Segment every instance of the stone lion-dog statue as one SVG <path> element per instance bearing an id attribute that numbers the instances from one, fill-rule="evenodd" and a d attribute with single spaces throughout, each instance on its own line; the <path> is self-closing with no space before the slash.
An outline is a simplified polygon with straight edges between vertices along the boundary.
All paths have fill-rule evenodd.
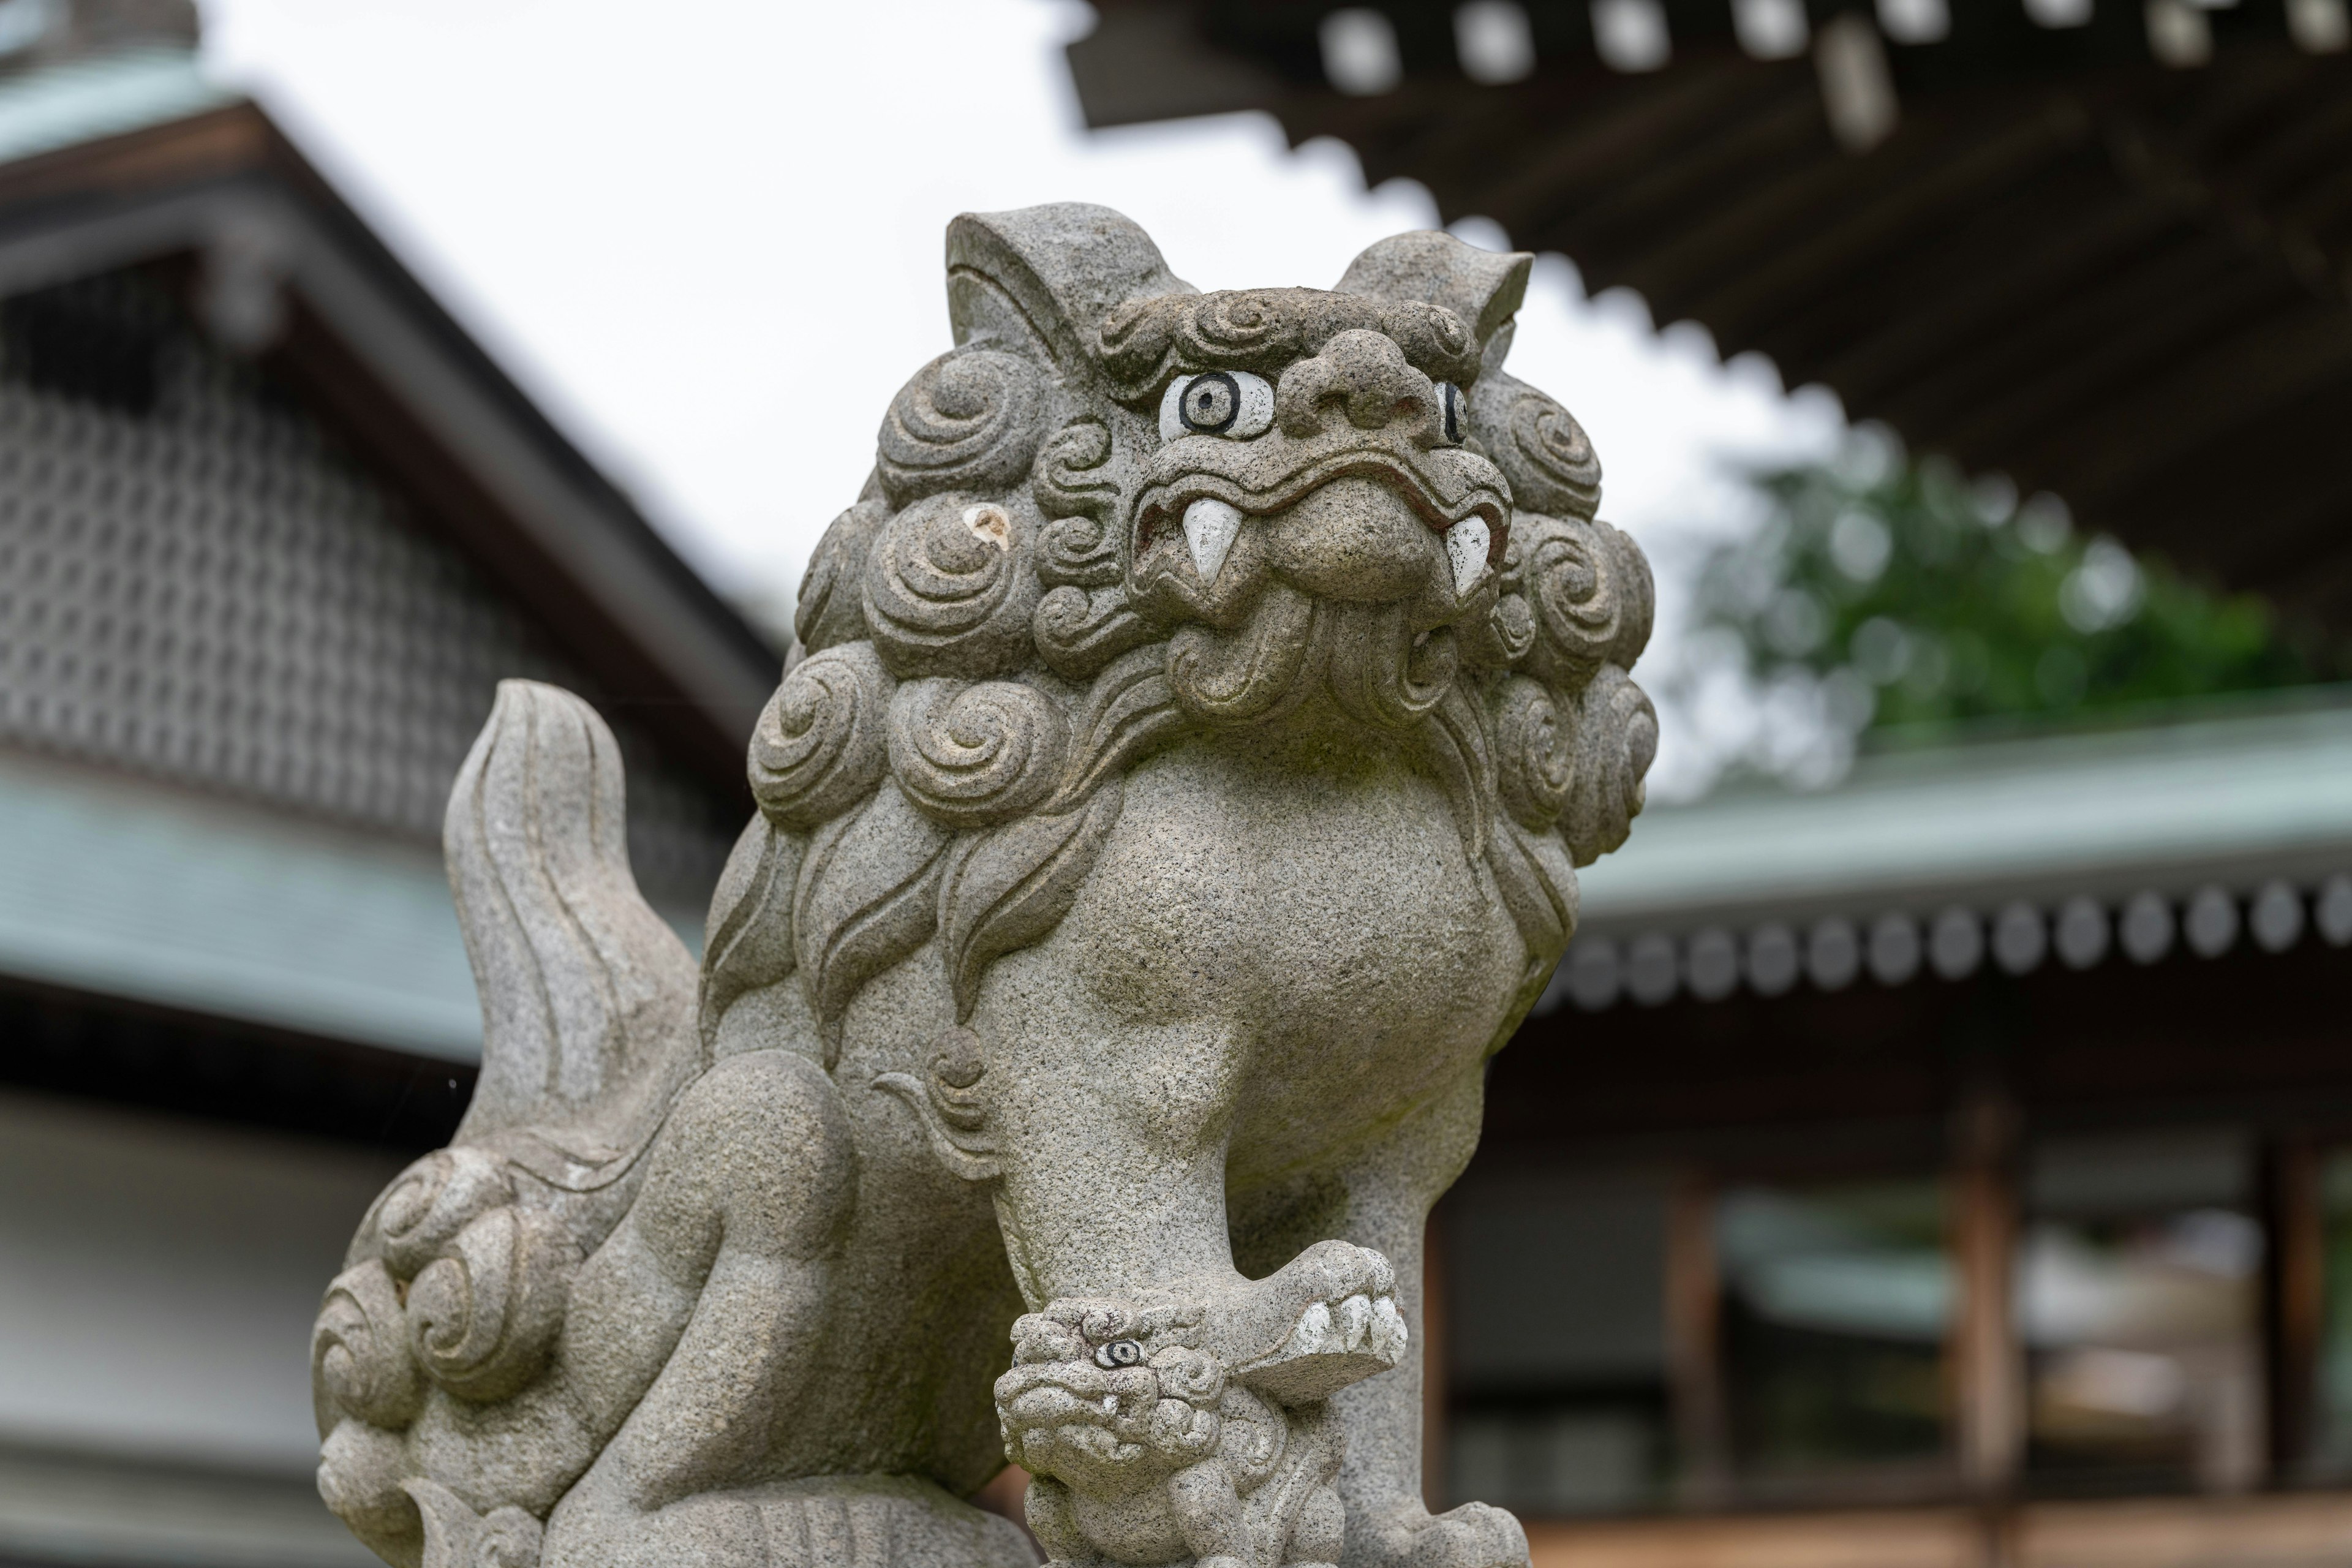
<path id="1" fill-rule="evenodd" d="M 1419 1295 L 1425 1217 L 1475 1148 L 1485 1066 L 1544 986 L 1575 926 L 1578 868 L 1623 841 L 1657 741 L 1654 710 L 1626 673 L 1650 632 L 1653 584 L 1637 547 L 1595 517 L 1600 468 L 1569 412 L 1501 370 L 1531 261 L 1423 232 L 1373 245 L 1336 287 L 1201 293 L 1172 276 L 1146 234 L 1109 209 L 1072 204 L 956 219 L 946 238 L 953 349 L 920 370 L 888 409 L 870 483 L 824 537 L 801 587 L 791 659 L 748 747 L 758 807 L 714 893 L 700 964 L 640 897 L 627 864 L 618 751 L 588 706 L 550 687 L 509 681 L 454 787 L 446 859 L 486 1019 L 480 1081 L 454 1143 L 408 1169 L 366 1214 L 313 1334 L 322 1495 L 363 1542 L 400 1568 L 1003 1568 L 1035 1561 L 1018 1528 L 966 1502 L 1010 1458 L 1029 1469 L 1028 1525 L 1055 1564 L 1525 1568 L 1517 1521 L 1477 1502 L 1433 1517 L 1421 1501 Z"/>

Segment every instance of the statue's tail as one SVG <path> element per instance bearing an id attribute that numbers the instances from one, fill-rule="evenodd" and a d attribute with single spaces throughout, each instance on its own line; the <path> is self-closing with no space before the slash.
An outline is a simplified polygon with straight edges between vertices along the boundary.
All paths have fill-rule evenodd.
<path id="1" fill-rule="evenodd" d="M 659 1127 L 671 1102 L 704 1065 L 694 1023 L 698 967 L 679 938 L 640 895 L 627 860 L 621 755 L 609 728 L 579 697 L 535 681 L 501 681 L 492 714 L 460 770 L 445 818 L 445 852 L 461 929 L 476 977 L 484 1019 L 482 1073 L 455 1144 L 486 1144 L 560 1189 L 579 1192 L 605 1188 L 627 1173 Z"/>
<path id="2" fill-rule="evenodd" d="M 445 821 L 446 859 L 485 1018 L 481 1077 L 452 1146 L 412 1164 L 370 1208 L 314 1327 L 311 1365 L 323 1447 L 319 1486 L 329 1505 L 387 1562 L 431 1568 L 528 1567 L 536 1561 L 538 1521 L 592 1460 L 604 1436 L 545 1412 L 571 1406 L 526 1394 L 542 1379 L 564 1326 L 570 1279 L 632 1202 L 669 1108 L 703 1065 L 694 1018 L 698 967 L 679 939 L 641 898 L 627 863 L 621 757 L 610 731 L 583 700 L 546 685 L 508 680 L 458 776 Z M 509 1405 L 477 1438 L 467 1417 L 415 1425 L 436 1403 L 446 1411 Z"/>

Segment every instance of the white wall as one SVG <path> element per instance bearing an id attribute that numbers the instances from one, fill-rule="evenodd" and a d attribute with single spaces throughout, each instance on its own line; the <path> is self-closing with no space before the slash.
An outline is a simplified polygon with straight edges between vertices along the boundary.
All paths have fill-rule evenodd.
<path id="1" fill-rule="evenodd" d="M 0 1443 L 301 1475 L 316 1462 L 308 1383 L 308 1334 L 320 1299 L 365 1206 L 405 1162 L 340 1145 L 20 1094 L 0 1093 Z"/>

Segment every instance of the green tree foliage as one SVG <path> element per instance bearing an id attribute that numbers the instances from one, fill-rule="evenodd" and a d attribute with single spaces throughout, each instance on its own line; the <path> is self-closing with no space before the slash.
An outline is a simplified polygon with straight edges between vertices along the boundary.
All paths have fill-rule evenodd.
<path id="1" fill-rule="evenodd" d="M 1713 552 L 1699 575 L 1697 622 L 1738 640 L 1751 673 L 1768 681 L 1806 673 L 1822 682 L 1833 720 L 1848 730 L 1897 725 L 1939 727 L 1995 716 L 2066 716 L 2126 705 L 2298 685 L 2332 678 L 2337 661 L 2315 641 L 2294 635 L 2261 598 L 2216 592 L 2106 538 L 2079 539 L 2059 502 L 2041 496 L 2019 508 L 2003 487 L 1965 485 L 1946 464 L 1887 459 L 1859 474 L 1854 464 L 1804 467 L 1759 476 L 1772 510 L 1760 531 Z"/>

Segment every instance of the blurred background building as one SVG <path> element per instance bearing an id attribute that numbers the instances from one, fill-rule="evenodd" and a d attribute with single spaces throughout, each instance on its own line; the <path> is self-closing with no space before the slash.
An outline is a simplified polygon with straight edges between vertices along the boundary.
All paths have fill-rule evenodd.
<path id="1" fill-rule="evenodd" d="M 720 5 L 654 38 L 616 9 L 208 6 L 248 76 L 273 58 L 310 159 L 199 55 L 194 15 L 175 0 L 9 0 L 0 32 L 0 1563 L 352 1565 L 371 1561 L 315 1501 L 304 1346 L 317 1299 L 364 1203 L 463 1110 L 479 1026 L 435 845 L 442 797 L 502 675 L 551 679 L 595 700 L 627 752 L 637 874 L 688 939 L 745 799 L 740 747 L 778 656 L 706 580 L 776 623 L 793 557 L 855 490 L 887 395 L 937 344 L 936 234 L 951 211 L 1077 195 L 1133 209 L 1202 282 L 1328 282 L 1363 239 L 1419 222 L 1547 253 L 1514 360 L 1593 426 L 1613 500 L 1661 563 L 1666 615 L 1649 662 L 1682 752 L 1626 849 L 1586 875 L 1583 934 L 1491 1080 L 1486 1145 L 1439 1216 L 1429 1491 L 1519 1510 L 1543 1563 L 1595 1568 L 2342 1568 L 2352 1563 L 2352 66 L 2343 0 L 1399 0 L 1374 6 L 1167 0 L 962 4 L 874 20 Z M 500 272 L 449 237 L 499 233 L 514 216 L 560 233 Z M 708 119 L 798 103 L 828 132 L 821 159 L 778 121 Z M 1074 91 L 1093 139 L 1018 118 Z M 1736 444 L 1744 469 L 1693 488 L 1700 456 Z M 987 79 L 993 113 L 923 112 Z M 718 226 L 767 205 L 784 216 L 765 238 Z M 1211 114 L 1223 142 L 1150 127 Z"/>
<path id="2" fill-rule="evenodd" d="M 502 376 L 251 104 L 210 85 L 194 66 L 193 16 L 174 5 L 49 7 L 24 0 L 0 16 L 0 1562 L 305 1566 L 373 1562 L 317 1501 L 305 1342 L 319 1292 L 363 1206 L 409 1156 L 446 1141 L 472 1083 L 480 1022 L 437 851 L 442 803 L 502 676 L 531 675 L 593 696 L 628 752 L 633 858 L 648 893 L 696 942 L 709 885 L 749 806 L 740 752 L 779 660 Z"/>

